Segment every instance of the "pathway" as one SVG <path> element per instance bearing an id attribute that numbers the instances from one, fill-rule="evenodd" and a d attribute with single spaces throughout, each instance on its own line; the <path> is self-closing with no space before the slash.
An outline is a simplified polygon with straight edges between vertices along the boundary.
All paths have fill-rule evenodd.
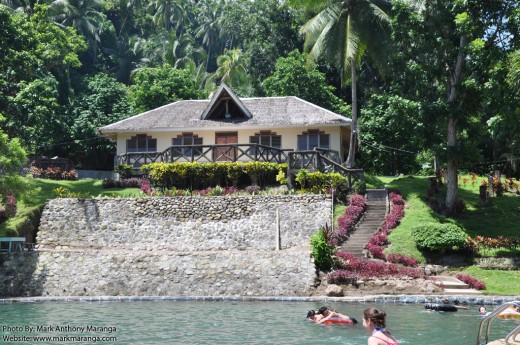
<path id="1" fill-rule="evenodd" d="M 373 189 L 366 191 L 367 203 L 367 208 L 360 222 L 356 225 L 355 229 L 348 238 L 341 246 L 341 250 L 351 253 L 356 257 L 365 257 L 363 250 L 370 237 L 378 230 L 385 220 L 387 208 L 387 193 L 385 189 Z"/>
<path id="2" fill-rule="evenodd" d="M 435 284 L 439 286 L 444 290 L 444 294 L 453 295 L 480 295 L 481 293 L 480 291 L 469 287 L 469 285 L 452 276 L 434 276 L 431 278 L 435 283 Z"/>

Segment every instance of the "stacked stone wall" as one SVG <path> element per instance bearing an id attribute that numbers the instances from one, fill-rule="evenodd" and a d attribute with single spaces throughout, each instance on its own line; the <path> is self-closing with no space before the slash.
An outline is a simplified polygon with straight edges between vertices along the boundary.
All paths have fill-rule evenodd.
<path id="1" fill-rule="evenodd" d="M 313 289 L 316 277 L 314 265 L 308 251 L 301 250 L 289 251 L 229 251 L 186 253 L 111 252 L 103 251 L 80 252 L 76 251 L 44 252 L 14 254 L 2 264 L 0 279 L 0 297 L 31 296 L 308 296 Z"/>
<path id="2" fill-rule="evenodd" d="M 319 195 L 268 196 L 239 197 L 193 197 L 126 199 L 122 198 L 68 199 L 52 199 L 44 208 L 37 237 L 38 251 L 3 255 L 0 261 L 0 296 L 242 296 L 307 296 L 313 291 L 316 281 L 316 272 L 308 247 L 310 236 L 331 219 L 331 200 Z M 275 250 L 278 225 L 282 250 Z"/>
<path id="3" fill-rule="evenodd" d="M 276 244 L 277 226 L 276 210 L 278 210 L 281 242 L 281 246 L 285 248 L 308 245 L 310 236 L 321 226 L 331 221 L 331 201 L 321 195 L 298 195 L 266 197 L 259 196 L 241 197 L 187 197 L 132 199 L 53 199 L 45 206 L 36 240 L 41 247 L 65 246 L 70 247 L 108 247 L 134 249 L 163 249 L 179 251 L 218 250 L 239 249 L 274 249 Z"/>

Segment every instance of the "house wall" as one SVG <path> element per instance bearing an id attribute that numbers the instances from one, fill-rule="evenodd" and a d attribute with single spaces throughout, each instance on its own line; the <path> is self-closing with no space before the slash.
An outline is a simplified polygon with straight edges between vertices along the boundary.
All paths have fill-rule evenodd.
<path id="1" fill-rule="evenodd" d="M 318 129 L 330 135 L 330 149 L 340 152 L 340 156 L 343 156 L 342 140 L 340 127 L 329 127 L 309 126 L 311 127 L 289 128 L 271 128 L 271 130 L 277 134 L 282 136 L 282 148 L 297 150 L 297 137 L 298 135 L 311 129 Z M 157 145 L 158 151 L 163 151 L 171 146 L 172 139 L 184 131 L 172 131 L 170 132 L 154 132 L 132 133 L 119 133 L 117 137 L 117 155 L 121 155 L 126 153 L 126 141 L 137 134 L 147 134 L 157 139 Z M 213 130 L 209 131 L 205 130 L 201 130 L 187 131 L 202 137 L 204 145 L 211 145 L 215 144 L 215 133 L 220 132 L 229 132 L 238 131 L 238 144 L 245 144 L 249 143 L 249 137 L 262 130 L 268 129 L 243 129 L 227 130 L 223 129 L 218 131 Z"/>

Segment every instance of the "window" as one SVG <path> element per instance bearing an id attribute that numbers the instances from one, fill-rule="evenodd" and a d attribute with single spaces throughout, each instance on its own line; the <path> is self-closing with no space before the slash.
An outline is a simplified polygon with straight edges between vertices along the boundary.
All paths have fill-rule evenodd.
<path id="1" fill-rule="evenodd" d="M 198 145 L 203 145 L 203 139 L 198 137 L 199 136 L 192 133 L 182 133 L 182 134 L 177 136 L 177 137 L 172 139 L 172 146 Z M 173 150 L 173 155 L 177 157 L 184 156 L 191 157 L 193 149 L 193 156 L 202 155 L 202 147 L 197 147 L 193 148 L 189 147 L 187 148 L 181 148 Z"/>
<path id="2" fill-rule="evenodd" d="M 134 136 L 127 140 L 127 148 L 126 153 L 138 152 L 157 152 L 157 139 L 153 139 L 152 137 L 145 134 L 139 134 Z"/>
<path id="3" fill-rule="evenodd" d="M 258 144 L 282 149 L 281 148 L 281 136 L 276 134 L 275 132 L 269 131 L 260 131 L 259 133 L 255 133 L 255 135 L 250 137 L 250 144 Z M 250 150 L 250 154 L 256 154 L 257 147 L 252 147 Z M 259 153 L 263 153 L 264 148 L 259 148 Z"/>
<path id="4" fill-rule="evenodd" d="M 310 131 L 304 132 L 300 135 L 298 135 L 297 141 L 298 151 L 312 150 L 317 147 L 319 148 L 328 149 L 330 148 L 330 135 L 318 130 L 308 130 Z"/>

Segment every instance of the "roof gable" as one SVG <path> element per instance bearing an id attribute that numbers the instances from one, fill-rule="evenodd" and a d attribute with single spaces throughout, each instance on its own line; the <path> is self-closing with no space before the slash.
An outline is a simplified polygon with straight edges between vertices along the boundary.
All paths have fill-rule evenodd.
<path id="1" fill-rule="evenodd" d="M 201 116 L 201 120 L 209 120 L 227 122 L 232 122 L 234 123 L 246 121 L 253 117 L 250 111 L 246 108 L 242 102 L 232 91 L 229 87 L 223 83 L 221 85 L 214 94 L 210 102 L 204 111 Z"/>

